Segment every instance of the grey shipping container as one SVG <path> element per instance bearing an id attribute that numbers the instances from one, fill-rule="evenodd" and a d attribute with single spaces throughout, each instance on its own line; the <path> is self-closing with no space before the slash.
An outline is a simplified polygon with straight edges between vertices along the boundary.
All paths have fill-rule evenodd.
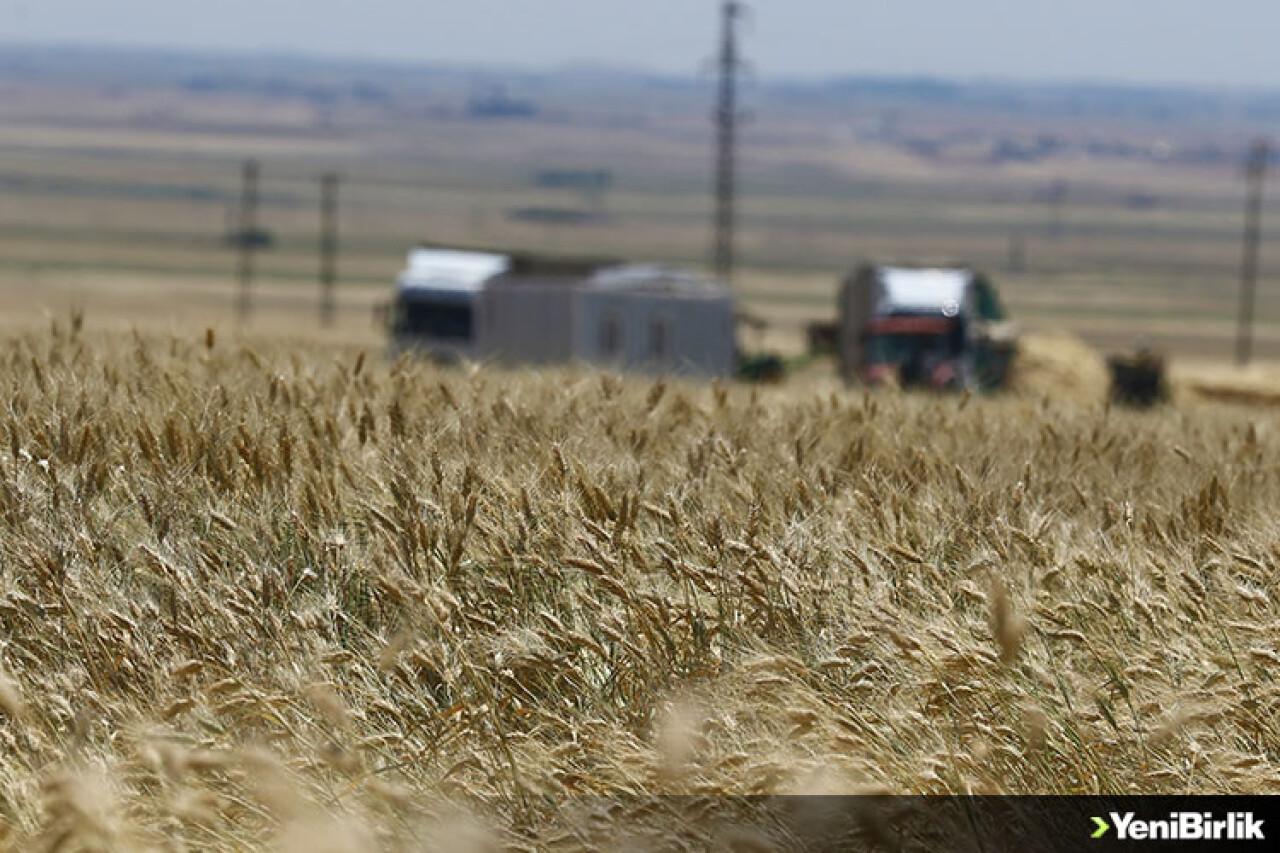
<path id="1" fill-rule="evenodd" d="M 516 264 L 512 271 L 492 278 L 479 296 L 478 345 L 483 355 L 511 363 L 546 363 L 574 361 L 632 371 L 699 376 L 728 376 L 733 373 L 737 358 L 734 322 L 734 301 L 727 287 L 688 273 L 657 266 L 617 265 L 550 273 Z"/>
<path id="2" fill-rule="evenodd" d="M 457 352 L 473 358 L 490 359 L 510 364 L 548 364 L 578 362 L 623 370 L 705 377 L 731 377 L 737 364 L 734 299 L 726 286 L 690 273 L 660 266 L 573 261 L 513 256 L 481 282 L 468 281 L 462 288 L 452 281 L 433 280 L 430 298 L 441 305 L 418 308 L 433 315 L 418 321 L 417 327 L 431 331 L 445 326 L 433 320 L 434 312 L 459 311 L 445 304 L 445 300 L 465 299 L 468 305 L 467 340 L 436 340 L 428 335 L 396 343 L 445 354 Z M 424 269 L 431 266 L 433 250 L 417 250 L 417 264 Z M 417 298 L 421 307 L 422 295 L 401 287 L 400 301 Z M 440 257 L 453 260 L 443 249 Z"/>

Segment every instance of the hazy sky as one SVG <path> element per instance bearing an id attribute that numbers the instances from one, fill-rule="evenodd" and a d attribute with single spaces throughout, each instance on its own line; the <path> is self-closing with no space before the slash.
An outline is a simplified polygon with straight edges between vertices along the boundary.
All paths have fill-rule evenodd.
<path id="1" fill-rule="evenodd" d="M 1102 80 L 1280 87 L 1280 3 L 1272 0 L 832 0 L 757 0 L 743 46 L 760 77 L 806 77 L 866 73 L 1073 80 Z M 0 43 L 60 42 L 269 51 L 411 61 L 481 63 L 534 66 L 597 62 L 683 74 L 695 73 L 712 51 L 719 2 L 711 0 L 325 0 L 0 0 Z"/>

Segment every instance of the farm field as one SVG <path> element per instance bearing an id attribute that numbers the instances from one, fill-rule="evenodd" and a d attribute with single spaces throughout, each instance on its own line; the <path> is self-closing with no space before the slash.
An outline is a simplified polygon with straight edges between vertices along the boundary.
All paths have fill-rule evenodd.
<path id="1" fill-rule="evenodd" d="M 673 827 L 653 795 L 868 792 L 927 793 L 1280 793 L 1277 584 L 1280 433 L 1258 410 L 1186 398 L 1175 408 L 1139 413 L 1107 408 L 1087 381 L 1068 394 L 1047 349 L 1005 397 L 974 399 L 851 392 L 820 378 L 792 387 L 699 386 L 578 371 L 442 370 L 407 360 L 391 364 L 355 347 L 225 335 L 106 332 L 60 319 L 48 328 L 10 334 L 0 347 L 5 415 L 0 458 L 0 833 L 11 850 L 420 850 L 473 838 L 472 849 L 645 849 Z M 677 831 L 695 844 L 721 826 L 684 820 Z M 740 844 L 764 843 L 740 825 Z"/>
<path id="2" fill-rule="evenodd" d="M 4 324 L 21 326 L 80 307 L 103 321 L 146 326 L 233 321 L 235 255 L 224 239 L 235 226 L 241 162 L 250 156 L 262 162 L 260 224 L 274 236 L 274 247 L 257 254 L 262 330 L 291 321 L 306 331 L 314 327 L 319 175 L 332 169 L 343 177 L 340 193 L 342 340 L 373 345 L 380 336 L 370 311 L 385 298 L 409 248 L 423 242 L 704 265 L 709 254 L 710 94 L 692 82 L 662 86 L 590 77 L 515 79 L 544 109 L 531 119 L 493 119 L 467 113 L 468 84 L 453 75 L 329 68 L 256 72 L 228 64 L 222 89 L 171 59 L 144 73 L 118 57 L 100 68 L 0 77 L 0 293 Z M 797 350 L 804 322 L 832 317 L 837 282 L 858 260 L 969 261 L 992 273 L 1016 318 L 1037 329 L 1066 329 L 1107 351 L 1126 349 L 1142 336 L 1177 358 L 1220 362 L 1231 358 L 1237 303 L 1244 185 L 1234 153 L 1270 129 L 1269 119 L 1230 114 L 1210 121 L 1138 107 L 1073 115 L 1080 105 L 1029 107 L 1015 114 L 998 107 L 763 87 L 747 93 L 756 117 L 742 131 L 738 291 L 746 308 L 776 325 L 769 339 Z M 1280 359 L 1280 278 L 1267 258 L 1280 207 L 1267 195 L 1256 348 L 1262 359 Z M 607 189 L 595 200 L 539 184 L 539 174 L 592 169 L 611 176 Z M 579 209 L 587 205 L 597 218 L 575 226 L 521 221 L 513 211 Z M 380 98 L 314 94 L 385 87 Z"/>
<path id="3" fill-rule="evenodd" d="M 798 839 L 736 814 L 730 795 L 857 793 L 1280 793 L 1279 595 L 1280 277 L 1268 254 L 1280 207 L 1267 195 L 1254 365 L 1232 366 L 1244 186 L 1233 156 L 1274 122 L 1274 108 L 1224 100 L 1205 115 L 1176 97 L 979 90 L 954 102 L 879 84 L 757 88 L 743 139 L 737 296 L 768 330 L 741 329 L 743 349 L 802 353 L 805 323 L 834 316 L 837 283 L 857 260 L 970 262 L 990 272 L 1025 334 L 1010 391 L 990 397 L 932 397 L 844 388 L 825 357 L 804 363 L 782 385 L 696 384 L 572 368 L 538 371 L 389 360 L 378 315 L 409 248 L 421 242 L 704 265 L 710 240 L 708 93 L 690 82 L 512 74 L 512 91 L 538 108 L 520 119 L 474 115 L 467 105 L 493 81 L 478 72 L 70 53 L 0 62 L 0 760 L 0 851 L 332 851 L 665 849 L 671 835 L 699 850 L 731 820 L 733 849 L 795 849 Z M 1173 402 L 1145 413 L 1108 406 L 1104 356 L 1141 338 L 1170 355 Z M 260 221 L 273 243 L 255 256 L 252 319 L 237 321 L 233 231 L 245 158 L 262 163 Z M 317 325 L 318 177 L 340 173 L 341 260 L 336 325 Z M 545 185 L 555 171 L 609 173 L 598 199 Z M 593 216 L 573 227 L 518 215 L 588 205 Z"/>

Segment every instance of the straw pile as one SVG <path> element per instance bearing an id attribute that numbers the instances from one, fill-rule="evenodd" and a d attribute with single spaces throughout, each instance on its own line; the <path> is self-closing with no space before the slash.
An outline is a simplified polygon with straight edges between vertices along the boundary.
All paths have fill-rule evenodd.
<path id="1" fill-rule="evenodd" d="M 1064 331 L 1027 333 L 1020 338 L 1018 352 L 1013 366 L 1010 387 L 1016 395 L 1040 398 L 1045 397 L 1088 405 L 1105 401 L 1109 386 L 1109 374 L 1104 358 L 1094 349 L 1077 337 Z"/>

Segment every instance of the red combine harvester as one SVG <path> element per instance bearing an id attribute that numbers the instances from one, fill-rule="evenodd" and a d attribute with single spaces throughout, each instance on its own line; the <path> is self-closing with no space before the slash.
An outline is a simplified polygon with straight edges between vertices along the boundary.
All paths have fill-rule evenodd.
<path id="1" fill-rule="evenodd" d="M 985 390 L 1005 387 L 1016 348 L 1015 337 L 993 286 L 983 275 L 964 267 L 895 267 L 863 265 L 847 279 L 841 291 L 839 333 L 840 369 L 845 382 L 938 390 L 961 389 Z"/>

